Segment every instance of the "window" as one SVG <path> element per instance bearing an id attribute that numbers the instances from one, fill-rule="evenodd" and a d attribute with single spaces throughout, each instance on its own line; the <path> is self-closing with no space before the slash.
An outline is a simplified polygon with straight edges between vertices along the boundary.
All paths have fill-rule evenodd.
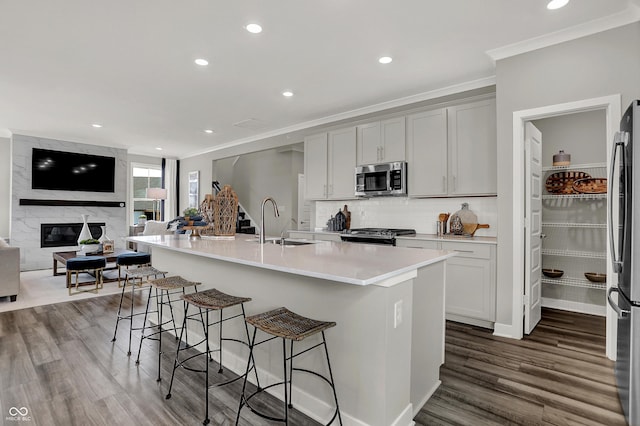
<path id="1" fill-rule="evenodd" d="M 162 174 L 161 167 L 154 165 L 132 164 L 132 199 L 133 210 L 132 215 L 133 223 L 137 225 L 140 215 L 144 216 L 150 220 L 154 219 L 154 200 L 146 198 L 146 192 L 147 188 L 158 188 L 162 187 Z"/>

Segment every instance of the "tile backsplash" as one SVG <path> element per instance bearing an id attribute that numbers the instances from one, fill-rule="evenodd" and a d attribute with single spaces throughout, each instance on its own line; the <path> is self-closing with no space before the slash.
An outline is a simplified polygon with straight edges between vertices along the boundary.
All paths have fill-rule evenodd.
<path id="1" fill-rule="evenodd" d="M 462 203 L 467 202 L 470 210 L 478 216 L 478 223 L 491 225 L 489 229 L 480 229 L 476 232 L 475 236 L 490 236 L 495 237 L 497 233 L 497 197 L 426 198 L 422 199 L 403 197 L 377 197 L 365 199 L 338 201 L 317 201 L 312 204 L 312 219 L 311 230 L 325 228 L 328 220 L 346 205 L 351 213 L 351 228 L 373 227 L 396 228 L 408 228 L 415 229 L 417 233 L 436 234 L 436 223 L 439 213 L 454 213 L 460 209 Z"/>

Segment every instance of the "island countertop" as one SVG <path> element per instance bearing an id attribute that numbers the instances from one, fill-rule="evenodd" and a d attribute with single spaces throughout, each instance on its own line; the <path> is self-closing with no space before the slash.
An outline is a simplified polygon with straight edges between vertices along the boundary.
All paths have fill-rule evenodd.
<path id="1" fill-rule="evenodd" d="M 179 252 L 262 268 L 361 286 L 381 284 L 385 281 L 416 270 L 422 267 L 445 260 L 456 253 L 443 250 L 415 249 L 377 245 L 342 242 L 316 241 L 306 245 L 286 246 L 270 243 L 260 244 L 251 235 L 237 235 L 231 239 L 190 238 L 184 235 L 155 235 L 147 236 L 128 237 L 129 241 L 160 247 Z"/>

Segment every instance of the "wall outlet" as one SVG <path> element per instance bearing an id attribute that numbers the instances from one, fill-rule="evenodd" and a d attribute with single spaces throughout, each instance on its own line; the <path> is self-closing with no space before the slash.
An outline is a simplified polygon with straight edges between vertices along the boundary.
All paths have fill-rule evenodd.
<path id="1" fill-rule="evenodd" d="M 401 300 L 397 301 L 394 305 L 394 328 L 397 328 L 402 322 L 402 309 L 403 301 Z"/>

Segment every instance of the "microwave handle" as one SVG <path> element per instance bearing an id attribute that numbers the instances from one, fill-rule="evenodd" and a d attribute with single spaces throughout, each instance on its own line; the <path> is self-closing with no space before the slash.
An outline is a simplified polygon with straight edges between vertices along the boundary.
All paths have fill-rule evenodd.
<path id="1" fill-rule="evenodd" d="M 615 172 L 615 166 L 618 149 L 619 147 L 621 152 L 622 175 L 625 180 L 624 184 L 624 188 L 627 189 L 626 176 L 626 172 L 624 169 L 625 154 L 624 148 L 628 141 L 628 133 L 624 132 L 616 132 L 612 149 L 609 177 L 608 200 L 608 211 L 609 221 L 608 225 L 609 229 L 609 240 L 613 269 L 615 273 L 620 273 L 622 270 L 622 253 L 617 254 L 614 239 L 613 212 L 613 195 Z M 625 209 L 625 217 L 626 215 L 626 194 L 619 194 L 622 196 L 623 204 L 621 208 Z M 624 238 L 624 231 L 622 234 L 622 238 Z M 624 244 L 619 245 L 624 247 Z"/>

